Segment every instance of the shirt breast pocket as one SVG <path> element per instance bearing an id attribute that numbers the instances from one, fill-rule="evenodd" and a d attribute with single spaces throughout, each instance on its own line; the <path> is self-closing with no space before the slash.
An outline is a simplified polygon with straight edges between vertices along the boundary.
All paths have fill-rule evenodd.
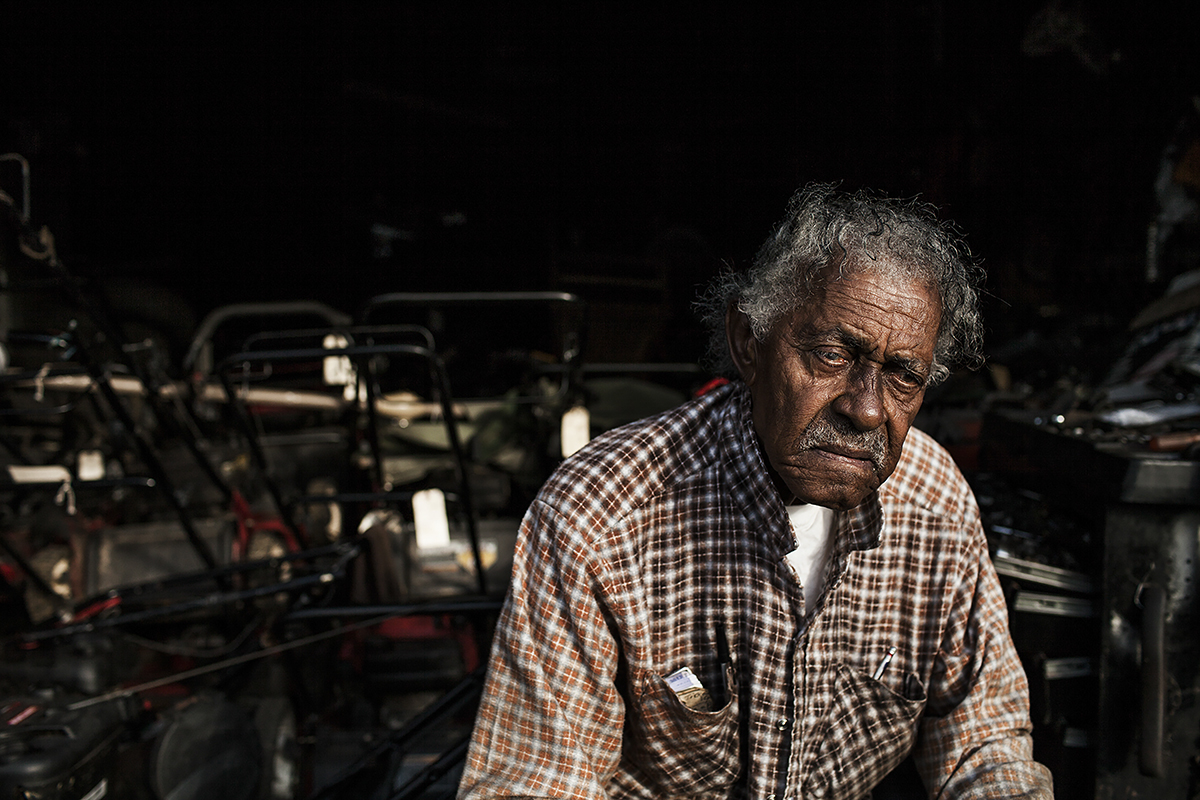
<path id="1" fill-rule="evenodd" d="M 740 774 L 738 697 L 731 669 L 727 673 L 729 702 L 723 707 L 709 712 L 692 710 L 681 702 L 661 675 L 646 672 L 635 683 L 626 720 L 624 759 L 644 781 L 655 788 L 657 796 L 683 795 L 693 797 L 726 796 Z"/>
<path id="2" fill-rule="evenodd" d="M 918 719 L 926 704 L 926 691 L 915 674 L 906 675 L 904 695 L 897 693 L 883 683 L 845 665 L 840 665 L 833 693 L 833 701 L 824 721 L 824 731 L 811 780 L 807 788 L 813 796 L 856 798 L 864 796 L 910 752 L 916 737 Z"/>

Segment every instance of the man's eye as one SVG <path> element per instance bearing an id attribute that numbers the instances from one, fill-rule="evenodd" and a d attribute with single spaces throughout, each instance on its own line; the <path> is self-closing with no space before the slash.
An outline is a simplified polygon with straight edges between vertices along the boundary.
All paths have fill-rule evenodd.
<path id="1" fill-rule="evenodd" d="M 835 367 L 839 367 L 844 366 L 849 363 L 847 358 L 843 355 L 835 351 L 823 350 L 815 350 L 814 353 L 821 361 L 830 366 Z"/>
<path id="2" fill-rule="evenodd" d="M 925 380 L 917 373 L 906 370 L 900 370 L 892 374 L 892 379 L 902 388 L 909 391 L 915 391 L 921 389 L 925 384 Z"/>

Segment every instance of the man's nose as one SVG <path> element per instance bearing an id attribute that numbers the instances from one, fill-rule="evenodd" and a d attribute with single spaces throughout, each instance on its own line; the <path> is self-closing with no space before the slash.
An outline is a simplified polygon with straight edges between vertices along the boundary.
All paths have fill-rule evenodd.
<path id="1" fill-rule="evenodd" d="M 884 423 L 886 416 L 884 408 L 883 387 L 881 370 L 877 366 L 860 364 L 850 370 L 843 392 L 834 400 L 833 409 L 847 419 L 860 431 L 874 430 Z"/>

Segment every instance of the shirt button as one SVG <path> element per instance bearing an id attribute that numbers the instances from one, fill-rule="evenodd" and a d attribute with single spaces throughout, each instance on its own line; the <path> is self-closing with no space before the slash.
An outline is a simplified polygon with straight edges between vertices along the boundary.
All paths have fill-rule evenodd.
<path id="1" fill-rule="evenodd" d="M 783 718 L 777 721 L 777 728 L 782 731 L 786 729 L 789 724 L 789 719 Z"/>

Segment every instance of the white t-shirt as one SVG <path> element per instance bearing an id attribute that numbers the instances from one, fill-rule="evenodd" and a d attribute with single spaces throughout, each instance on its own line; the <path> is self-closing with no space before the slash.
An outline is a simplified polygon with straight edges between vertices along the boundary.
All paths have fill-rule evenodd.
<path id="1" fill-rule="evenodd" d="M 796 548 L 786 558 L 803 590 L 806 615 L 812 612 L 824 586 L 830 547 L 830 538 L 835 512 L 831 509 L 811 504 L 799 504 L 786 506 L 797 544 Z"/>

